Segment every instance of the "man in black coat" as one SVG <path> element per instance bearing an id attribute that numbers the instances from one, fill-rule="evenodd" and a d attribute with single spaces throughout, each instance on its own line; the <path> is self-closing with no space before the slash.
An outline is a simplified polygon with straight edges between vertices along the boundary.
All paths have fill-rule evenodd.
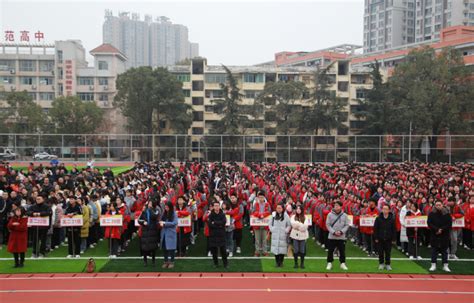
<path id="1" fill-rule="evenodd" d="M 46 253 L 46 244 L 47 232 L 50 226 L 36 226 L 35 229 L 33 245 L 33 253 L 32 257 L 35 258 L 40 257 L 44 257 Z M 31 217 L 49 217 L 49 223 L 51 226 L 51 218 L 52 212 L 50 207 L 44 203 L 45 197 L 41 195 L 36 197 L 36 203 L 31 206 L 28 210 L 27 215 Z M 40 244 L 39 251 L 37 245 Z"/>
<path id="2" fill-rule="evenodd" d="M 225 237 L 225 233 L 226 217 L 224 213 L 220 208 L 220 204 L 217 200 L 213 199 L 212 206 L 212 210 L 208 218 L 209 234 L 209 247 L 213 256 L 214 266 L 218 268 L 218 250 L 220 250 L 224 266 L 227 270 L 228 264 Z"/>
<path id="3" fill-rule="evenodd" d="M 431 238 L 432 253 L 431 258 L 431 264 L 430 271 L 436 271 L 436 266 L 438 252 L 442 254 L 443 271 L 450 272 L 448 265 L 447 249 L 448 249 L 450 241 L 450 233 L 452 226 L 452 220 L 449 209 L 443 206 L 442 201 L 438 200 L 435 202 L 435 206 L 428 216 L 428 226 L 431 232 L 430 238 Z"/>
<path id="4" fill-rule="evenodd" d="M 388 271 L 392 270 L 391 265 L 391 259 L 390 261 L 392 244 L 396 239 L 396 233 L 395 220 L 388 204 L 384 204 L 382 208 L 382 212 L 376 219 L 374 225 L 374 232 L 373 234 L 375 242 L 378 247 L 379 261 L 379 270 L 383 270 L 385 267 Z M 385 260 L 385 266 L 383 265 Z"/>
<path id="5" fill-rule="evenodd" d="M 80 251 L 81 239 L 80 235 L 81 227 L 75 227 L 66 227 L 66 231 L 68 239 L 68 258 L 74 258 L 72 257 L 80 258 Z M 70 196 L 69 199 L 68 205 L 65 211 L 65 216 L 72 217 L 76 215 L 82 215 L 82 209 L 74 196 Z"/>

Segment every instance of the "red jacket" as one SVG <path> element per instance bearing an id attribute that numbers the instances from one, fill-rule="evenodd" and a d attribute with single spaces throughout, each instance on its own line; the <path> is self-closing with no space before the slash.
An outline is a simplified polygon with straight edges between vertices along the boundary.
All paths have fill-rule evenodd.
<path id="1" fill-rule="evenodd" d="M 10 219 L 7 226 L 10 232 L 7 250 L 11 253 L 23 253 L 27 251 L 28 228 L 27 226 L 28 218 L 26 217 L 19 218 L 15 216 Z M 20 225 L 13 225 L 16 221 Z"/>
<path id="2" fill-rule="evenodd" d="M 239 202 L 235 207 L 226 212 L 226 214 L 230 215 L 234 220 L 234 225 L 235 229 L 243 229 L 243 222 L 242 217 L 243 219 L 244 211 L 243 207 Z"/>
<path id="3" fill-rule="evenodd" d="M 122 227 L 118 226 L 107 226 L 105 229 L 104 238 L 120 239 L 121 237 L 122 231 Z M 109 211 L 105 214 L 108 215 L 112 215 L 110 211 Z M 117 212 L 117 214 L 121 214 L 119 213 Z"/>
<path id="4" fill-rule="evenodd" d="M 462 210 L 464 211 L 465 225 L 464 229 L 474 231 L 474 204 L 470 204 L 467 202 L 462 205 Z"/>
<path id="5" fill-rule="evenodd" d="M 370 207 L 369 207 L 364 211 L 366 212 L 360 215 L 362 215 L 376 217 L 379 215 L 379 210 L 375 207 L 374 209 L 370 209 Z M 373 233 L 373 227 L 365 226 L 361 226 L 360 229 L 361 233 L 372 235 Z"/>
<path id="6" fill-rule="evenodd" d="M 183 207 L 182 211 L 181 209 L 180 211 L 177 205 L 176 211 L 178 218 L 183 218 L 189 216 L 191 213 L 188 207 Z M 187 226 L 183 227 L 177 227 L 176 229 L 178 233 L 180 232 L 180 228 L 184 229 L 183 230 L 183 233 L 186 234 L 191 233 L 192 229 L 191 230 L 191 226 Z"/>
<path id="7" fill-rule="evenodd" d="M 460 206 L 456 205 L 454 205 L 454 206 L 451 210 L 451 216 L 453 220 L 461 218 L 465 215 L 464 214 Z M 457 230 L 462 229 L 459 227 L 453 227 L 453 230 Z"/>

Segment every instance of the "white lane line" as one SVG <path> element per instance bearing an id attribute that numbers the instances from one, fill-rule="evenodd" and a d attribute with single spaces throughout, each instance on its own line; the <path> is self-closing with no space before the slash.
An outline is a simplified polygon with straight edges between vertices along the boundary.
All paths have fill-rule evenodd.
<path id="1" fill-rule="evenodd" d="M 73 293 L 104 292 L 174 292 L 178 291 L 183 292 L 210 292 L 214 293 L 219 292 L 268 292 L 268 288 L 233 288 L 229 289 L 227 288 L 223 289 L 215 288 L 186 288 L 182 289 L 178 288 L 147 288 L 143 289 L 121 288 L 103 288 L 101 289 L 40 289 L 10 290 L 0 290 L 0 293 L 9 293 L 13 294 L 18 293 L 60 293 L 69 292 Z M 365 294 L 370 293 L 387 293 L 410 294 L 425 294 L 448 295 L 474 295 L 474 292 L 453 291 L 443 290 L 432 291 L 418 290 L 401 290 L 367 289 L 362 290 L 346 289 L 286 289 L 272 288 L 270 292 L 299 292 L 322 293 L 339 293 L 343 292 L 348 293 L 361 293 Z"/>
<path id="2" fill-rule="evenodd" d="M 474 283 L 474 279 L 468 279 L 462 278 L 458 279 L 450 278 L 430 278 L 432 277 L 420 278 L 415 277 L 413 278 L 391 277 L 363 277 L 327 276 L 270 276 L 246 276 L 194 276 L 178 276 L 178 272 L 175 276 L 139 276 L 140 273 L 136 273 L 138 276 L 86 276 L 79 276 L 75 277 L 69 276 L 63 277 L 59 276 L 45 277 L 15 277 L 14 275 L 10 277 L 0 277 L 0 280 L 65 280 L 88 279 L 100 279 L 104 280 L 109 279 L 286 279 L 307 279 L 324 280 L 328 279 L 337 280 L 378 280 L 401 281 L 417 281 L 434 282 L 443 281 L 470 282 Z"/>
<path id="3" fill-rule="evenodd" d="M 100 257 L 89 256 L 87 257 L 74 258 L 60 257 L 32 258 L 26 258 L 26 260 L 36 261 L 59 260 L 89 260 L 89 258 L 93 258 L 97 260 L 142 260 L 143 258 L 138 256 L 136 257 L 116 257 L 118 258 Z M 272 257 L 231 257 L 230 260 L 234 259 L 237 260 L 258 260 L 262 259 L 271 260 L 275 259 Z M 212 260 L 212 257 L 176 257 L 176 259 L 181 260 Z M 378 260 L 378 258 L 370 257 L 347 257 L 346 260 L 358 260 L 369 261 Z M 453 259 L 448 262 L 457 262 L 461 261 L 466 262 L 474 262 L 474 259 Z M 310 260 L 326 260 L 326 257 L 305 257 L 305 259 Z M 391 260 L 400 261 L 418 261 L 416 260 L 411 260 L 408 258 L 391 258 Z M 14 258 L 0 258 L 0 261 L 12 261 Z M 422 261 L 429 261 L 431 258 L 423 258 Z"/>

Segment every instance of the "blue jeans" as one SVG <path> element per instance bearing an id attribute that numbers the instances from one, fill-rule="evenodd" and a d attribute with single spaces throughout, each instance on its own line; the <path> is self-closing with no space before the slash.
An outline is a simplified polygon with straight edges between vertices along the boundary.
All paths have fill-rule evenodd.
<path id="1" fill-rule="evenodd" d="M 164 250 L 164 258 L 165 262 L 168 262 L 170 260 L 172 262 L 174 262 L 175 256 L 175 250 Z"/>
<path id="2" fill-rule="evenodd" d="M 226 250 L 233 253 L 233 248 L 234 244 L 233 237 L 233 231 L 229 231 L 231 232 L 226 232 L 226 239 L 225 237 L 226 243 Z"/>

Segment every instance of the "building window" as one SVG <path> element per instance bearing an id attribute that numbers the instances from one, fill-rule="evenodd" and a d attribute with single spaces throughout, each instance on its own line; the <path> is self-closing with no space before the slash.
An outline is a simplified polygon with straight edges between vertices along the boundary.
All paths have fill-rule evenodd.
<path id="1" fill-rule="evenodd" d="M 109 100 L 108 96 L 110 95 L 107 94 L 99 94 L 99 101 L 107 101 Z"/>
<path id="2" fill-rule="evenodd" d="M 204 89 L 204 82 L 202 81 L 192 81 L 192 90 L 195 91 L 203 91 Z"/>
<path id="3" fill-rule="evenodd" d="M 36 77 L 20 77 L 20 84 L 23 85 L 35 85 L 36 83 Z"/>
<path id="4" fill-rule="evenodd" d="M 248 83 L 263 83 L 264 81 L 264 79 L 263 74 L 245 73 L 243 77 L 243 82 Z"/>
<path id="5" fill-rule="evenodd" d="M 94 94 L 92 93 L 78 93 L 77 96 L 78 96 L 80 100 L 85 101 L 93 101 L 94 99 Z"/>
<path id="6" fill-rule="evenodd" d="M 78 77 L 77 80 L 78 85 L 94 85 L 94 79 L 91 77 Z"/>
<path id="7" fill-rule="evenodd" d="M 36 71 L 36 61 L 30 60 L 20 60 L 19 63 L 19 67 L 20 71 L 28 72 L 32 72 Z"/>
<path id="8" fill-rule="evenodd" d="M 40 72 L 50 72 L 54 70 L 54 61 L 46 61 L 42 60 L 44 61 L 39 61 L 39 64 Z"/>
<path id="9" fill-rule="evenodd" d="M 107 61 L 98 61 L 98 69 L 101 70 L 108 70 L 108 65 Z"/>
<path id="10" fill-rule="evenodd" d="M 204 103 L 204 98 L 202 97 L 192 97 L 192 105 L 198 105 L 196 106 L 203 105 Z"/>
<path id="11" fill-rule="evenodd" d="M 63 61 L 63 51 L 59 50 L 57 52 L 57 57 L 58 63 L 62 63 Z"/>
<path id="12" fill-rule="evenodd" d="M 193 121 L 203 121 L 204 119 L 203 111 L 193 111 Z"/>
<path id="13" fill-rule="evenodd" d="M 185 97 L 190 97 L 191 93 L 191 91 L 187 89 L 184 89 L 182 90 Z"/>
<path id="14" fill-rule="evenodd" d="M 210 105 L 206 105 L 205 108 L 205 112 L 212 112 L 210 113 L 214 112 L 214 106 Z"/>
<path id="15" fill-rule="evenodd" d="M 221 98 L 223 97 L 223 93 L 222 90 L 205 90 L 205 97 L 208 98 Z"/>
<path id="16" fill-rule="evenodd" d="M 176 75 L 176 76 L 178 80 L 178 81 L 183 82 L 190 82 L 190 74 L 180 74 Z"/>
<path id="17" fill-rule="evenodd" d="M 52 77 L 40 77 L 39 80 L 39 84 L 42 85 L 53 85 L 54 81 Z"/>
<path id="18" fill-rule="evenodd" d="M 258 95 L 262 92 L 259 90 L 246 90 L 245 93 L 245 98 L 253 99 L 257 97 L 258 97 Z"/>
<path id="19" fill-rule="evenodd" d="M 0 71 L 9 71 L 14 69 L 15 67 L 15 61 L 13 60 L 0 60 Z"/>
<path id="20" fill-rule="evenodd" d="M 263 137 L 259 136 L 246 136 L 245 139 L 246 143 L 249 144 L 263 144 Z"/>
<path id="21" fill-rule="evenodd" d="M 357 89 L 356 92 L 356 98 L 358 99 L 362 99 L 366 98 L 367 92 L 365 89 Z"/>
<path id="22" fill-rule="evenodd" d="M 225 84 L 226 82 L 226 78 L 227 78 L 226 74 L 205 74 L 205 82 L 208 83 L 220 83 Z"/>
<path id="23" fill-rule="evenodd" d="M 5 76 L 1 76 L 0 79 L 0 84 L 15 84 L 15 78 L 13 77 Z"/>
<path id="24" fill-rule="evenodd" d="M 40 92 L 39 95 L 40 100 L 52 101 L 54 98 L 54 93 L 48 92 Z"/>
<path id="25" fill-rule="evenodd" d="M 200 127 L 193 127 L 192 130 L 192 134 L 196 135 L 200 135 L 204 133 L 204 128 Z"/>
<path id="26" fill-rule="evenodd" d="M 347 92 L 348 90 L 348 82 L 346 81 L 342 81 L 344 82 L 338 82 L 338 90 L 342 92 Z"/>
<path id="27" fill-rule="evenodd" d="M 99 84 L 100 85 L 108 85 L 108 78 L 104 77 L 100 77 L 98 78 Z"/>

